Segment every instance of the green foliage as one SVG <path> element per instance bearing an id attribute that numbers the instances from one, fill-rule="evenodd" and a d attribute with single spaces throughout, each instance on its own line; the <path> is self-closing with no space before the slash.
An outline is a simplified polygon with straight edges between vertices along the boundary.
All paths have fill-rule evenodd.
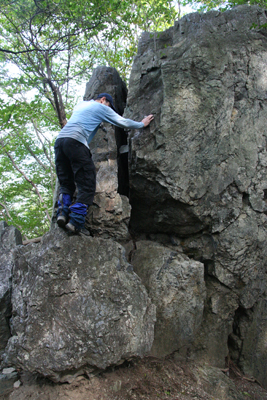
<path id="1" fill-rule="evenodd" d="M 136 0 L 136 7 L 135 22 L 138 26 L 142 26 L 142 29 L 148 31 L 161 31 L 168 28 L 174 20 L 178 18 L 178 12 L 174 5 L 174 3 L 170 1 L 160 0 L 148 0 L 150 1 L 142 0 Z M 161 17 L 164 15 L 164 18 Z"/>
<path id="2" fill-rule="evenodd" d="M 30 101 L 23 99 L 14 99 L 6 96 L 7 101 L 0 100 L 1 105 L 0 110 L 0 125 L 2 128 L 2 133 L 0 143 L 0 172 L 1 176 L 0 199 L 0 213 L 7 223 L 17 226 L 24 235 L 25 238 L 29 237 L 40 236 L 49 229 L 49 218 L 52 208 L 52 199 L 55 182 L 55 177 L 52 148 L 53 142 L 51 133 L 45 137 L 38 126 L 49 130 L 51 124 L 51 120 L 45 116 L 50 113 L 46 105 L 35 99 Z"/>

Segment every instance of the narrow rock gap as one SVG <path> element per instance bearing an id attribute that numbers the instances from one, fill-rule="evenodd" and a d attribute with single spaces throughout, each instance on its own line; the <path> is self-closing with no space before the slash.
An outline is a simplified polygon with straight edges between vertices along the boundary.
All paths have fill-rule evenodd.
<path id="1" fill-rule="evenodd" d="M 118 174 L 118 193 L 125 196 L 129 197 L 129 181 L 128 158 L 128 151 L 127 138 L 127 134 L 123 129 L 119 128 L 116 127 L 115 132 L 116 141 L 117 147 L 117 152 Z"/>
<path id="2" fill-rule="evenodd" d="M 248 207 L 252 207 L 251 206 L 249 198 L 249 194 L 245 192 L 243 194 L 242 200 L 243 206 L 244 208 Z"/>
<path id="3" fill-rule="evenodd" d="M 127 138 L 128 134 L 123 128 L 115 127 L 115 136 L 117 148 L 117 153 L 118 175 L 118 193 L 125 196 L 129 197 L 129 182 L 128 159 L 128 151 Z M 126 106 L 127 98 L 127 88 L 125 83 L 122 84 L 120 93 L 117 92 L 115 99 L 116 109 L 119 115 L 123 116 L 124 110 Z"/>
<path id="4" fill-rule="evenodd" d="M 242 356 L 243 348 L 244 334 L 248 327 L 251 323 L 251 315 L 252 311 L 244 308 L 240 306 L 235 312 L 233 324 L 233 329 L 228 338 L 228 346 L 230 359 L 242 370 Z"/>

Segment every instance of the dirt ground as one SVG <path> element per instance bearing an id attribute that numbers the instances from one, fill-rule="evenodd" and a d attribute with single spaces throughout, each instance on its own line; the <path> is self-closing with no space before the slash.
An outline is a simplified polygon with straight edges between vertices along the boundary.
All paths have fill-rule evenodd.
<path id="1" fill-rule="evenodd" d="M 4 396 L 0 396 L 0 400 L 34 400 L 38 399 L 45 400 L 133 400 L 137 399 L 152 400 L 236 400 L 267 400 L 267 391 L 251 378 L 243 377 L 239 370 L 233 366 L 223 371 L 213 368 L 210 373 L 210 369 L 203 370 L 202 366 L 171 358 L 163 360 L 148 358 L 132 361 L 104 372 L 90 379 L 83 376 L 78 377 L 72 384 L 56 384 L 48 380 L 28 374 L 21 374 L 20 379 L 21 385 Z"/>

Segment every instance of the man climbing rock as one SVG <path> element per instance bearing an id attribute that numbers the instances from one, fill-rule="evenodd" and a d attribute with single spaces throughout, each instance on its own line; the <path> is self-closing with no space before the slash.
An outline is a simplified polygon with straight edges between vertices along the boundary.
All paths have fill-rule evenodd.
<path id="1" fill-rule="evenodd" d="M 55 157 L 56 171 L 60 185 L 57 216 L 57 223 L 59 227 L 64 228 L 74 233 L 82 232 L 84 225 L 88 207 L 93 204 L 93 202 L 96 186 L 96 172 L 89 146 L 98 129 L 101 122 L 108 122 L 119 127 L 130 129 L 139 129 L 148 126 L 153 119 L 153 115 L 148 115 L 140 122 L 135 121 L 121 117 L 115 110 L 112 97 L 107 93 L 102 93 L 97 96 L 96 100 L 83 101 L 76 106 L 70 119 L 60 132 L 55 143 Z M 76 186 L 78 191 L 75 203 L 72 202 Z"/>

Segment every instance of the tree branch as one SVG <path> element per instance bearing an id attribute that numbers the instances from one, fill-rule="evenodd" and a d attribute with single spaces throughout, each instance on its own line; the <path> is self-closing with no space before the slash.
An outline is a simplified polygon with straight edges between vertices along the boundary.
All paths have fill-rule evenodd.
<path id="1" fill-rule="evenodd" d="M 29 145 L 23 141 L 23 143 L 25 147 L 31 155 L 42 168 L 46 171 L 50 170 L 49 169 L 49 167 L 42 162 L 36 155 Z M 15 133 L 11 134 L 14 138 L 14 135 L 19 136 L 23 138 L 23 135 L 17 132 L 13 132 Z"/>
<path id="2" fill-rule="evenodd" d="M 23 54 L 31 52 L 36 52 L 36 50 L 34 49 L 29 49 L 21 51 L 14 51 L 1 48 L 0 47 L 0 52 L 11 54 L 17 55 L 19 54 Z"/>
<path id="3" fill-rule="evenodd" d="M 12 220 L 14 218 L 12 218 L 6 205 L 0 202 L 0 204 L 5 210 L 7 214 L 8 218 Z"/>
<path id="4" fill-rule="evenodd" d="M 22 175 L 27 182 L 31 184 L 35 191 L 41 203 L 44 206 L 46 215 L 49 221 L 50 222 L 51 222 L 51 218 L 48 211 L 48 208 L 43 199 L 37 187 L 33 181 L 27 177 L 25 173 L 18 167 L 15 161 L 11 155 L 7 150 L 4 150 L 5 154 L 7 155 L 15 169 Z M 3 144 L 3 142 L 1 139 L 1 144 Z"/>
<path id="5" fill-rule="evenodd" d="M 32 121 L 34 128 L 35 132 L 38 138 L 42 145 L 43 151 L 47 159 L 52 167 L 55 168 L 55 165 L 52 160 L 50 156 L 49 156 L 43 141 L 42 140 L 40 136 L 40 133 L 38 128 L 34 120 L 32 119 L 30 120 Z M 45 167 L 46 171 L 48 168 L 49 167 L 45 166 L 46 168 Z M 47 138 L 44 139 L 48 140 Z"/>

